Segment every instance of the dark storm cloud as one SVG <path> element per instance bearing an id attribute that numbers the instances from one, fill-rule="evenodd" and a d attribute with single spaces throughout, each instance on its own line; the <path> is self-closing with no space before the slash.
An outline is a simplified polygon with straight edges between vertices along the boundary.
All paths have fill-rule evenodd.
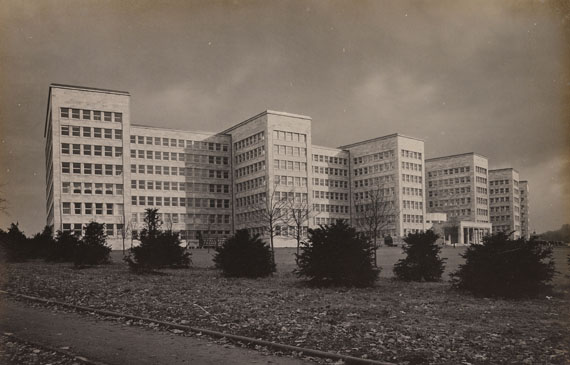
<path id="1" fill-rule="evenodd" d="M 128 2 L 8 1 L 0 4 L 1 118 L 1 145 L 2 179 L 12 207 L 10 217 L 2 217 L 2 223 L 18 219 L 28 231 L 38 231 L 44 220 L 43 124 L 49 83 L 58 82 L 131 91 L 133 123 L 212 131 L 223 129 L 268 108 L 313 116 L 313 139 L 316 144 L 335 146 L 387 133 L 397 132 L 425 138 L 427 157 L 473 151 L 489 156 L 491 167 L 516 167 L 531 184 L 532 200 L 531 226 L 539 231 L 557 227 L 567 220 L 564 210 L 570 196 L 561 174 L 565 158 L 563 96 L 568 87 L 562 76 L 566 60 L 562 52 L 565 43 L 559 19 L 548 2 L 468 1 L 250 2 Z"/>

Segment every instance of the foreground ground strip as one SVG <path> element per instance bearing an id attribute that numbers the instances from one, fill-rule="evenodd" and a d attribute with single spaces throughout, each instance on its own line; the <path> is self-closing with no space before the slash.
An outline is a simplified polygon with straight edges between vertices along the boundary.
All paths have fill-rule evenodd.
<path id="1" fill-rule="evenodd" d="M 120 260 L 109 266 L 76 271 L 69 264 L 10 264 L 5 267 L 3 288 L 10 291 L 90 307 L 255 338 L 353 356 L 399 363 L 565 363 L 569 361 L 568 350 L 570 343 L 567 266 L 565 262 L 569 249 L 556 249 L 557 269 L 562 273 L 557 276 L 555 291 L 539 299 L 514 301 L 476 298 L 450 290 L 449 283 L 399 283 L 389 278 L 389 270 L 385 270 L 375 287 L 370 289 L 306 288 L 291 272 L 294 267 L 291 250 L 283 249 L 277 252 L 278 272 L 273 277 L 259 280 L 227 279 L 211 268 L 211 254 L 204 250 L 195 251 L 191 270 L 164 270 L 165 275 L 132 275 Z M 399 256 L 400 249 L 385 248 L 379 251 L 380 265 L 386 267 Z M 460 248 L 443 250 L 450 267 L 458 266 Z"/>

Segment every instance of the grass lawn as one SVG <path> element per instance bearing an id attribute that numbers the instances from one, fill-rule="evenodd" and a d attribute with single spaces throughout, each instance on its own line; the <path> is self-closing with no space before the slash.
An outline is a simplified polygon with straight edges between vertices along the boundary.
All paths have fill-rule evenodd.
<path id="1" fill-rule="evenodd" d="M 452 290 L 448 282 L 434 283 L 404 283 L 392 280 L 392 266 L 402 255 L 400 248 L 381 248 L 378 252 L 378 261 L 383 270 L 375 286 L 367 289 L 328 288 L 322 289 L 307 288 L 291 273 L 295 267 L 293 249 L 276 249 L 277 272 L 273 277 L 255 280 L 223 278 L 212 266 L 213 251 L 195 250 L 192 255 L 193 267 L 187 270 L 164 270 L 165 275 L 134 275 L 121 260 L 121 252 L 113 252 L 114 264 L 76 271 L 70 264 L 52 264 L 37 262 L 4 265 L 2 289 L 83 305 L 176 322 L 289 344 L 400 363 L 443 363 L 447 364 L 546 363 L 564 364 L 569 362 L 570 335 L 568 302 L 570 285 L 566 257 L 570 252 L 568 248 L 555 248 L 557 270 L 562 273 L 556 277 L 554 292 L 548 297 L 519 301 L 478 298 Z M 462 261 L 463 248 L 446 247 L 441 254 L 448 259 L 445 279 Z"/>

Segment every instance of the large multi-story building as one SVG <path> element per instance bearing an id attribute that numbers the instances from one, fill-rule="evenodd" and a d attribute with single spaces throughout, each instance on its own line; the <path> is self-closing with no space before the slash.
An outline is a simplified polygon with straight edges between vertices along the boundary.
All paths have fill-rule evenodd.
<path id="1" fill-rule="evenodd" d="M 446 240 L 452 240 L 459 243 L 480 243 L 483 237 L 491 232 L 491 226 L 489 216 L 488 162 L 487 158 L 474 152 L 455 155 L 439 157 L 426 160 L 426 167 L 427 213 L 446 213 L 450 225 L 453 230 L 448 229 Z"/>
<path id="2" fill-rule="evenodd" d="M 256 233 L 266 233 L 268 202 L 292 201 L 305 205 L 312 211 L 303 229 L 342 219 L 358 222 L 376 197 L 381 200 L 383 208 L 380 236 L 390 235 L 396 238 L 425 229 L 424 164 L 424 142 L 418 139 L 395 134 L 336 148 L 313 146 L 311 138 L 311 117 L 268 110 L 218 133 L 195 132 L 143 126 L 131 122 L 128 92 L 55 84 L 50 87 L 45 127 L 46 152 L 46 169 L 47 223 L 57 230 L 72 230 L 80 234 L 85 224 L 93 220 L 105 224 L 110 243 L 117 249 L 133 232 L 142 228 L 145 208 L 158 208 L 162 219 L 167 227 L 179 232 L 184 239 L 194 239 L 206 235 L 210 238 L 226 237 L 238 229 L 246 228 Z M 290 244 L 295 229 L 291 222 L 275 222 L 276 246 Z"/>
<path id="3" fill-rule="evenodd" d="M 512 168 L 504 168 L 502 169 L 489 170 L 489 182 L 490 212 L 491 222 L 493 226 L 493 233 L 504 232 L 508 234 L 512 233 L 514 239 L 521 237 L 521 211 L 519 185 L 519 175 L 518 171 Z"/>
<path id="4" fill-rule="evenodd" d="M 529 186 L 528 181 L 523 180 L 519 182 L 520 204 L 520 209 L 521 215 L 520 213 L 521 225 L 521 236 L 528 240 L 531 235 L 529 223 L 529 213 L 530 208 L 529 203 Z"/>

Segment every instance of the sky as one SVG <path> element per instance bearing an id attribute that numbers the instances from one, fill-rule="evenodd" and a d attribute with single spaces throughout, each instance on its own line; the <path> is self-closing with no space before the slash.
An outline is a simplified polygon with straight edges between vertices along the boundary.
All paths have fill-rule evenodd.
<path id="1" fill-rule="evenodd" d="M 130 91 L 132 123 L 191 130 L 220 131 L 267 109 L 312 116 L 312 143 L 333 147 L 396 132 L 424 139 L 426 158 L 474 151 L 488 157 L 490 168 L 514 167 L 530 185 L 530 228 L 540 233 L 570 222 L 570 5 L 564 1 L 358 1 L 126 1 L 0 0 L 0 193 L 8 200 L 6 212 L 0 215 L 1 229 L 16 220 L 28 235 L 41 230 L 45 222 L 45 165 L 43 132 L 49 84 L 58 83 Z"/>

